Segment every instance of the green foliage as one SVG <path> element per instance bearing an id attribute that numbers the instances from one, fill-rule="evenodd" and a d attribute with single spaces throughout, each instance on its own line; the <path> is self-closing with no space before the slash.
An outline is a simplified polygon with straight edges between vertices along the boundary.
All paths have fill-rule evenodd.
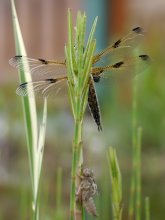
<path id="1" fill-rule="evenodd" d="M 140 126 L 137 131 L 137 139 L 136 156 L 136 168 L 135 173 L 136 171 L 135 175 L 136 189 L 136 213 L 135 211 L 136 220 L 140 220 L 141 218 L 141 145 L 142 133 L 142 129 Z"/>
<path id="2" fill-rule="evenodd" d="M 57 171 L 56 189 L 56 206 L 54 219 L 59 220 L 64 220 L 66 218 L 66 214 L 62 205 L 62 184 L 63 186 L 62 182 L 63 184 L 62 179 L 62 169 L 60 166 Z"/>
<path id="3" fill-rule="evenodd" d="M 145 200 L 145 220 L 150 220 L 150 202 L 149 197 L 146 197 Z"/>
<path id="4" fill-rule="evenodd" d="M 74 132 L 72 152 L 72 168 L 70 200 L 70 220 L 74 219 L 77 208 L 81 213 L 81 219 L 85 219 L 84 211 L 82 207 L 77 207 L 75 199 L 76 186 L 78 185 L 78 180 L 77 176 L 80 175 L 81 169 L 83 165 L 83 154 L 82 129 L 83 119 L 87 103 L 90 74 L 92 63 L 92 59 L 96 45 L 96 42 L 94 38 L 94 33 L 96 26 L 97 18 L 95 19 L 85 47 L 84 48 L 85 42 L 86 18 L 85 14 L 78 13 L 74 37 L 72 19 L 69 10 L 68 15 L 68 44 L 65 48 L 68 79 L 68 91 L 70 103 L 74 120 Z M 35 100 L 28 97 L 23 97 L 22 99 L 26 131 L 29 161 L 32 184 L 34 220 L 39 219 L 39 211 L 38 207 L 39 203 L 38 196 L 41 170 L 44 150 L 47 114 L 47 100 L 45 99 L 43 111 L 43 118 L 39 131 L 37 124 L 37 118 Z M 133 97 L 132 138 L 133 151 L 132 155 L 133 165 L 131 187 L 130 189 L 131 193 L 129 211 L 129 219 L 131 220 L 135 217 L 136 220 L 142 219 L 141 210 L 141 138 L 142 130 L 137 125 L 137 89 L 135 84 L 134 86 Z M 111 180 L 112 201 L 113 219 L 116 220 L 121 220 L 123 212 L 122 199 L 122 179 L 115 150 L 110 147 L 108 154 L 108 161 Z M 53 215 L 55 219 L 66 219 L 66 213 L 61 201 L 62 193 L 62 170 L 59 168 L 57 177 L 56 200 L 56 209 Z M 16 54 L 26 55 L 26 53 L 20 29 L 14 4 L 14 1 L 11 0 L 13 19 L 13 24 L 15 36 Z M 25 60 L 24 68 L 19 71 L 20 83 L 27 81 L 31 81 L 30 75 L 27 70 L 28 63 Z M 145 198 L 145 219 L 150 220 L 150 215 L 149 198 Z M 26 206 L 25 202 L 23 199 L 21 208 L 25 213 Z M 160 105 L 164 105 L 161 101 Z M 164 114 L 163 109 L 161 114 Z M 27 195 L 24 195 L 25 199 Z M 105 194 L 105 199 L 107 198 Z"/>
<path id="5" fill-rule="evenodd" d="M 111 179 L 111 185 L 112 191 L 111 189 L 112 195 L 112 204 L 113 216 L 113 220 L 121 220 L 122 218 L 122 180 L 120 171 L 119 166 L 117 159 L 116 152 L 113 148 L 109 148 L 108 157 L 109 170 Z"/>
<path id="6" fill-rule="evenodd" d="M 86 18 L 85 14 L 78 13 L 77 18 L 75 38 L 73 36 L 73 28 L 71 15 L 69 9 L 68 14 L 68 44 L 65 49 L 66 53 L 66 58 L 68 78 L 69 96 L 72 111 L 74 119 L 74 133 L 72 153 L 72 171 L 71 184 L 70 207 L 70 219 L 74 219 L 74 215 L 78 212 L 83 216 L 83 211 L 81 207 L 77 207 L 79 211 L 76 211 L 76 200 L 75 202 L 76 185 L 78 185 L 78 181 L 77 175 L 81 175 L 81 168 L 83 164 L 82 133 L 82 126 L 83 118 L 87 103 L 89 82 L 90 77 L 90 73 L 92 65 L 93 56 L 96 44 L 96 42 L 93 38 L 95 28 L 97 19 L 95 20 L 88 39 L 87 45 L 84 49 L 85 41 Z"/>
<path id="7" fill-rule="evenodd" d="M 25 125 L 26 130 L 27 144 L 29 161 L 32 184 L 33 202 L 33 203 L 32 207 L 34 215 L 33 216 L 34 220 L 40 219 L 39 218 L 39 203 L 38 199 L 39 185 L 41 171 L 43 155 L 44 151 L 44 146 L 46 129 L 47 111 L 47 101 L 45 98 L 44 102 L 44 106 L 42 122 L 39 129 L 38 128 L 37 122 L 36 105 L 34 97 L 32 98 L 26 97 L 22 97 Z M 13 23 L 15 40 L 16 50 L 16 54 L 26 56 L 26 53 L 24 44 L 21 31 L 19 24 L 15 7 L 14 2 L 15 1 L 11 0 L 12 12 Z M 31 77 L 29 69 L 28 62 L 27 63 L 25 59 L 23 66 L 19 72 L 20 83 L 31 81 Z"/>

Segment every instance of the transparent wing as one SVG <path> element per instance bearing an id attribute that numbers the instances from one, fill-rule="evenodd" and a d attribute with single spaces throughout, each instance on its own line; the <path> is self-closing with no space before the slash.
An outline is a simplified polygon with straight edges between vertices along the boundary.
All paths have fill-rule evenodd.
<path id="1" fill-rule="evenodd" d="M 95 63 L 99 61 L 105 62 L 104 58 L 108 59 L 108 62 L 115 62 L 118 58 L 118 60 L 126 57 L 130 55 L 130 53 L 132 53 L 134 48 L 138 45 L 144 35 L 144 32 L 142 28 L 141 27 L 137 27 L 133 29 L 132 29 L 127 35 L 120 39 L 115 42 L 115 43 L 101 51 L 101 52 L 95 55 L 93 59 L 93 63 Z"/>
<path id="2" fill-rule="evenodd" d="M 30 73 L 32 76 L 33 80 L 40 80 L 53 77 L 54 78 L 63 77 L 61 76 L 66 76 L 66 68 L 65 61 L 54 61 L 41 59 L 37 59 L 29 58 L 25 56 L 24 56 L 19 55 L 14 57 L 9 60 L 9 64 L 14 67 L 21 70 L 21 69 L 25 68 L 26 71 L 26 68 L 28 72 L 30 67 Z M 27 64 L 28 62 L 28 66 Z M 29 68 L 27 67 L 29 66 Z"/>
<path id="3" fill-rule="evenodd" d="M 151 62 L 152 62 L 150 57 L 147 55 L 143 55 L 145 54 L 134 57 L 132 57 L 128 59 L 122 60 L 112 65 L 108 65 L 103 67 L 96 67 L 92 69 L 92 74 L 94 78 L 95 82 L 98 81 L 99 77 L 107 78 L 108 77 L 112 77 L 116 79 L 122 79 L 132 77 L 138 74 L 143 72 L 146 68 L 150 66 Z"/>
<path id="4" fill-rule="evenodd" d="M 16 93 L 17 95 L 24 96 L 28 96 L 33 97 L 33 94 L 42 97 L 48 97 L 52 96 L 53 97 L 58 94 L 61 89 L 62 89 L 65 84 L 66 86 L 66 78 L 64 77 L 59 79 L 54 79 L 52 78 L 41 81 L 27 82 L 23 83 L 17 88 Z"/>

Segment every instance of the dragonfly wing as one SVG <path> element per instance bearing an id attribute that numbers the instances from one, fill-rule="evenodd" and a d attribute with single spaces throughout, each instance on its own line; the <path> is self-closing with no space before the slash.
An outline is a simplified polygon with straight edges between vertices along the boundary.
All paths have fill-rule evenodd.
<path id="1" fill-rule="evenodd" d="M 122 60 L 114 64 L 105 66 L 103 67 L 93 68 L 92 73 L 93 77 L 95 77 L 99 76 L 104 78 L 105 77 L 112 77 L 115 79 L 126 79 L 131 78 L 140 73 L 141 73 L 146 70 L 146 68 L 150 66 L 151 62 L 151 58 L 147 55 L 143 55 L 145 54 L 130 58 L 123 60 Z"/>
<path id="2" fill-rule="evenodd" d="M 127 34 L 127 35 L 120 39 L 110 46 L 106 48 L 94 56 L 93 61 L 93 63 L 95 63 L 101 60 L 101 62 L 107 62 L 105 61 L 111 62 L 115 62 L 115 59 L 118 60 L 122 58 L 130 55 L 130 53 L 132 53 L 134 48 L 139 44 L 141 40 L 144 35 L 144 32 L 142 28 L 141 27 L 137 27 L 133 29 Z"/>
<path id="3" fill-rule="evenodd" d="M 55 78 L 63 76 L 66 76 L 66 66 L 64 61 L 54 61 L 41 59 L 37 59 L 29 58 L 25 56 L 24 56 L 19 55 L 14 57 L 9 60 L 9 64 L 14 67 L 21 70 L 24 69 L 27 71 L 31 70 L 30 71 L 31 76 L 32 75 L 33 80 L 42 80 L 48 78 Z"/>
<path id="4" fill-rule="evenodd" d="M 23 96 L 27 96 L 34 97 L 34 95 L 36 95 L 42 97 L 48 97 L 52 96 L 54 97 L 61 89 L 66 83 L 66 79 L 65 77 L 60 79 L 55 79 L 51 78 L 41 81 L 27 82 L 23 83 L 18 87 L 16 91 L 17 95 Z"/>

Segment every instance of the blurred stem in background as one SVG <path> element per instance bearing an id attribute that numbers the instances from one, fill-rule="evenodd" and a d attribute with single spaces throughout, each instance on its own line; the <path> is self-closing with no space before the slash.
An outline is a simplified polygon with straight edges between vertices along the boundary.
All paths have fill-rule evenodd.
<path id="1" fill-rule="evenodd" d="M 56 209 L 54 219 L 57 220 L 64 220 L 66 218 L 66 214 L 64 210 L 64 208 L 62 204 L 62 178 L 63 180 L 62 176 L 63 177 L 62 173 L 63 175 L 62 168 L 60 167 L 58 167 L 57 172 L 56 188 Z"/>
<path id="2" fill-rule="evenodd" d="M 122 179 L 118 162 L 115 149 L 114 149 L 110 147 L 108 153 L 108 159 L 109 169 L 111 181 L 112 200 L 112 204 L 113 220 L 121 220 L 122 218 L 122 209 L 123 211 L 122 204 Z"/>
<path id="3" fill-rule="evenodd" d="M 68 14 L 68 44 L 65 49 L 66 53 L 66 57 L 68 78 L 68 86 L 70 103 L 74 119 L 74 133 L 72 151 L 72 162 L 71 181 L 70 204 L 70 220 L 79 219 L 84 219 L 84 211 L 81 204 L 76 204 L 76 188 L 79 184 L 80 181 L 81 171 L 83 164 L 83 153 L 82 130 L 83 118 L 85 110 L 87 105 L 88 91 L 89 86 L 90 74 L 96 42 L 93 38 L 94 33 L 96 25 L 97 19 L 94 21 L 87 43 L 86 47 L 84 49 L 85 41 L 86 19 L 85 14 L 78 13 L 77 18 L 75 38 L 75 40 L 73 36 L 73 28 L 71 15 L 69 9 Z"/>
<path id="4" fill-rule="evenodd" d="M 135 207 L 135 187 L 136 181 L 135 183 L 136 171 L 136 155 L 137 137 L 137 80 L 135 76 L 135 79 L 133 81 L 133 85 L 132 89 L 133 93 L 132 98 L 133 96 L 132 105 L 132 167 L 133 165 L 132 170 L 131 182 L 130 193 L 129 212 L 129 220 L 133 220 L 133 218 Z"/>
<path id="5" fill-rule="evenodd" d="M 135 205 L 136 209 L 135 214 L 135 218 L 136 220 L 140 220 L 141 218 L 141 150 L 142 128 L 140 127 L 138 127 L 137 134 L 137 139 L 136 156 L 136 171 L 135 176 L 136 180 L 135 178 L 136 184 L 136 201 Z"/>
<path id="6" fill-rule="evenodd" d="M 130 192 L 131 192 L 130 197 L 129 216 L 129 220 L 134 220 L 132 219 L 141 220 L 141 151 L 142 133 L 142 129 L 141 127 L 137 127 L 137 100 L 136 102 L 137 96 L 137 88 L 136 81 L 135 79 L 133 86 L 133 140 L 133 153 L 132 157 L 133 161 L 133 168 L 132 172 Z M 109 169 L 111 178 L 112 194 L 112 202 L 113 220 L 121 220 L 122 216 L 122 208 L 121 204 L 122 200 L 122 184 L 120 171 L 119 166 L 117 161 L 116 152 L 111 148 L 110 147 L 108 155 Z M 146 220 L 150 220 L 149 198 L 145 198 L 145 218 Z"/>
<path id="7" fill-rule="evenodd" d="M 133 82 L 133 93 L 132 112 L 132 163 L 133 165 L 132 170 L 131 183 L 130 192 L 129 211 L 128 209 L 129 220 L 133 220 L 135 216 L 135 218 L 136 220 L 140 220 L 141 218 L 141 151 L 142 133 L 142 129 L 141 127 L 137 127 L 137 79 L 135 78 Z"/>
<path id="8" fill-rule="evenodd" d="M 145 220 L 150 220 L 150 202 L 149 197 L 146 197 L 145 200 Z"/>
<path id="9" fill-rule="evenodd" d="M 32 204 L 33 214 L 33 218 L 34 220 L 38 220 L 39 218 L 39 201 L 38 197 L 39 193 L 39 188 L 40 178 L 44 148 L 46 128 L 47 114 L 47 101 L 45 98 L 44 102 L 43 115 L 42 122 L 39 128 L 38 127 L 37 120 L 36 105 L 34 97 L 33 98 L 27 97 L 22 97 L 23 110 L 24 114 L 25 127 L 26 131 L 27 145 L 29 162 L 30 170 L 32 185 L 33 200 Z M 26 56 L 26 52 L 23 40 L 21 31 L 18 20 L 14 2 L 15 1 L 11 0 L 12 17 L 13 23 L 15 41 L 16 49 L 16 54 Z M 30 74 L 28 62 L 27 63 L 25 58 L 21 69 L 19 71 L 19 75 L 20 83 L 31 81 L 31 76 Z"/>
<path id="10" fill-rule="evenodd" d="M 62 190 L 62 170 L 60 166 L 57 170 L 57 174 L 56 189 L 56 205 L 57 209 L 60 209 L 61 205 L 61 201 L 62 195 L 61 196 Z"/>

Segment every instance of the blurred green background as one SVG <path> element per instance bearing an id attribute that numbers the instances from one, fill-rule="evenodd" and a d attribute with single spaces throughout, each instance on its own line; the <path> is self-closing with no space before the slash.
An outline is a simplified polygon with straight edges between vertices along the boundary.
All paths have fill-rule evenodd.
<path id="1" fill-rule="evenodd" d="M 64 46 L 67 41 L 67 11 L 70 7 L 75 20 L 78 9 L 87 13 L 88 34 L 95 15 L 99 17 L 96 34 L 98 52 L 110 43 L 117 40 L 136 26 L 142 26 L 146 31 L 143 43 L 140 48 L 152 57 L 153 63 L 147 71 L 137 77 L 138 91 L 138 124 L 143 127 L 142 150 L 142 207 L 144 207 L 144 197 L 149 195 L 151 203 L 151 220 L 165 220 L 165 98 L 165 52 L 164 48 L 165 36 L 165 0 L 159 0 L 102 0 L 86 0 L 82 1 L 70 0 L 39 0 L 15 0 L 17 11 L 28 56 L 36 58 L 59 59 L 64 57 Z M 15 90 L 18 85 L 18 75 L 16 70 L 9 66 L 8 60 L 15 55 L 15 51 L 12 24 L 10 1 L 6 0 L 0 0 L 0 25 L 1 29 L 0 42 L 0 159 L 0 219 L 6 220 L 13 219 L 31 219 L 31 186 L 28 162 L 21 98 L 15 95 Z M 110 201 L 111 197 L 110 184 L 106 155 L 108 147 L 112 146 L 116 148 L 123 179 L 123 201 L 124 207 L 123 220 L 127 218 L 127 211 L 128 207 L 131 169 L 132 137 L 132 84 L 128 82 L 122 82 L 106 84 L 100 82 L 97 86 L 98 96 L 102 115 L 103 131 L 99 133 L 88 110 L 86 112 L 84 123 L 84 155 L 85 165 L 93 169 L 98 183 L 99 192 L 96 199 L 100 219 L 106 220 L 111 219 L 112 214 Z M 66 91 L 63 96 L 58 96 L 48 101 L 48 115 L 46 141 L 41 186 L 40 200 L 41 219 L 68 219 L 71 160 L 71 151 L 73 131 L 73 120 L 67 98 Z M 62 170 L 62 206 L 57 207 L 57 173 L 60 166 Z M 37 101 L 38 118 L 42 113 L 43 103 L 41 99 Z"/>

